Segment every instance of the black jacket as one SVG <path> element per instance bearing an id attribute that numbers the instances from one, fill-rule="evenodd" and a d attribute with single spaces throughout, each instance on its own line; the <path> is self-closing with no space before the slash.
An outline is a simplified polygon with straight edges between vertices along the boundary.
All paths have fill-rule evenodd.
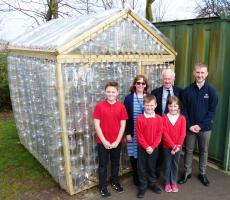
<path id="1" fill-rule="evenodd" d="M 155 96 L 157 100 L 157 106 L 155 110 L 156 113 L 160 115 L 162 115 L 162 102 L 163 90 L 163 86 L 162 86 L 158 88 L 157 88 L 152 91 L 151 90 L 151 94 Z M 182 89 L 177 87 L 173 86 L 173 92 L 175 97 L 176 95 L 179 99 L 180 101 L 181 99 L 182 91 L 183 91 Z"/>

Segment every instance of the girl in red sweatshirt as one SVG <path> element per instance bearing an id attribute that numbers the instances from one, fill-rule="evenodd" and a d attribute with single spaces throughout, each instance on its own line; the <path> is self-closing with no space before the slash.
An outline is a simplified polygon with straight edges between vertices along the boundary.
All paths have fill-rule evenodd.
<path id="1" fill-rule="evenodd" d="M 165 115 L 163 117 L 163 138 L 164 156 L 165 160 L 164 179 L 164 188 L 166 192 L 178 192 L 177 180 L 178 168 L 180 156 L 181 149 L 183 144 L 186 133 L 186 121 L 184 116 L 180 114 L 180 104 L 179 99 L 175 96 L 170 96 L 167 102 L 167 104 L 169 112 Z"/>

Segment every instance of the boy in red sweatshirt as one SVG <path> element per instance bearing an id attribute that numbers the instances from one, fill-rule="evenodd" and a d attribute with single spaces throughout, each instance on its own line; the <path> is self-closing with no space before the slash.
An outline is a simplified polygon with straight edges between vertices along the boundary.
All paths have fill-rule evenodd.
<path id="1" fill-rule="evenodd" d="M 144 113 L 137 118 L 136 123 L 137 140 L 138 146 L 138 171 L 140 186 L 139 184 L 139 189 L 137 195 L 138 198 L 143 198 L 147 187 L 149 187 L 156 193 L 161 193 L 161 189 L 159 187 L 156 183 L 156 175 L 155 170 L 156 166 L 156 162 L 158 154 L 158 146 L 160 143 L 162 136 L 163 129 L 163 125 L 161 116 L 155 114 L 155 109 L 157 105 L 155 96 L 151 95 L 146 95 L 144 98 Z"/>
<path id="2" fill-rule="evenodd" d="M 99 175 L 99 183 L 100 193 L 102 197 L 108 197 L 112 195 L 108 192 L 107 187 L 107 171 L 109 159 L 110 157 L 111 165 L 111 171 L 112 187 L 118 192 L 123 192 L 123 189 L 119 182 L 118 174 L 119 170 L 120 161 L 121 143 L 120 143 L 124 133 L 126 121 L 128 117 L 126 110 L 123 104 L 118 101 L 117 97 L 119 93 L 118 87 L 118 83 L 114 81 L 106 82 L 105 88 L 105 92 L 106 100 L 97 103 L 93 112 L 94 125 L 96 130 L 97 136 L 97 142 L 99 165 L 98 171 Z"/>

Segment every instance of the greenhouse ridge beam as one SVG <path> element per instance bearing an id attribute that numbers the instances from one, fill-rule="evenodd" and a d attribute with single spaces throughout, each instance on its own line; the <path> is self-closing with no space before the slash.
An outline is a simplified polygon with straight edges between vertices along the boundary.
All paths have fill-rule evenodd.
<path id="1" fill-rule="evenodd" d="M 137 15 L 130 11 L 129 13 L 132 18 L 135 19 L 136 22 L 140 23 L 140 25 L 146 29 L 145 31 L 147 30 L 152 36 L 153 34 L 156 39 L 157 37 L 157 41 L 158 40 L 163 44 L 165 48 L 167 48 L 168 51 L 175 55 L 177 55 L 177 53 L 164 39 L 157 34 L 148 26 L 140 19 Z"/>

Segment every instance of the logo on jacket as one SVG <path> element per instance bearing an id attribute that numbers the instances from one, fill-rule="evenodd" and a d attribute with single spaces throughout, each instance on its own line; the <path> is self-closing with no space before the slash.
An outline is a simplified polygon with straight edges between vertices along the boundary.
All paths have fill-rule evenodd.
<path id="1" fill-rule="evenodd" d="M 208 99 L 209 97 L 210 96 L 206 93 L 204 96 L 204 98 Z"/>

